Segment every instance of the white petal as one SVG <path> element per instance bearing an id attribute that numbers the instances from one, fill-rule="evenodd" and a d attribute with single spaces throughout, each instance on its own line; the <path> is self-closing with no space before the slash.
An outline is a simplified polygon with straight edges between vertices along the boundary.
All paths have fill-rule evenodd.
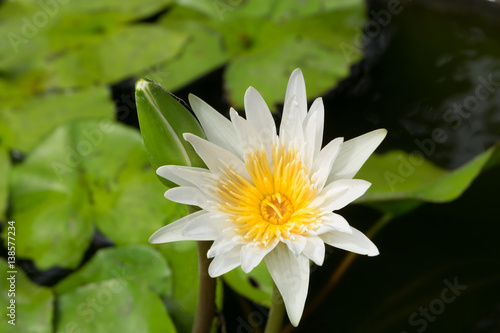
<path id="1" fill-rule="evenodd" d="M 356 229 L 351 227 L 352 231 L 352 234 L 345 233 L 336 231 L 332 231 L 318 236 L 323 239 L 325 243 L 338 248 L 353 252 L 360 254 L 371 256 L 375 256 L 379 254 L 379 252 L 377 248 L 370 239 L 366 237 L 363 233 Z"/>
<path id="2" fill-rule="evenodd" d="M 150 237 L 149 242 L 153 244 L 164 243 L 176 241 L 189 240 L 212 240 L 215 238 L 207 237 L 199 237 L 195 238 L 183 236 L 182 232 L 185 226 L 191 221 L 195 219 L 201 218 L 208 213 L 204 211 L 198 211 L 182 218 L 163 227 L 158 230 Z"/>
<path id="3" fill-rule="evenodd" d="M 328 179 L 328 183 L 339 179 L 352 179 L 368 158 L 380 144 L 387 134 L 387 130 L 383 129 L 378 129 L 347 141 L 343 144 L 340 152 L 333 166 Z"/>
<path id="4" fill-rule="evenodd" d="M 165 193 L 165 197 L 170 200 L 179 203 L 200 207 L 206 210 L 211 210 L 212 206 L 207 198 L 198 188 L 190 187 L 186 187 L 177 187 L 169 189 Z"/>
<path id="5" fill-rule="evenodd" d="M 221 235 L 224 229 L 225 229 L 234 225 L 231 222 L 227 220 L 226 216 L 222 214 L 215 214 L 211 213 L 205 215 L 200 218 L 195 219 L 189 222 L 185 227 L 183 231 L 183 235 L 187 237 L 201 237 L 199 236 L 211 237 L 211 239 L 215 239 Z"/>
<path id="6" fill-rule="evenodd" d="M 167 179 L 181 186 L 185 186 L 194 187 L 192 186 L 200 187 L 204 185 L 212 186 L 219 179 L 208 170 L 204 168 L 192 167 L 181 166 L 175 165 L 165 165 L 167 166 L 162 166 L 157 169 L 156 173 L 162 177 Z"/>
<path id="7" fill-rule="evenodd" d="M 293 240 L 289 239 L 284 239 L 283 242 L 287 245 L 289 249 L 295 256 L 299 256 L 305 248 L 307 241 L 305 237 L 300 235 L 294 235 L 294 239 Z"/>
<path id="8" fill-rule="evenodd" d="M 240 116 L 238 114 L 232 107 L 230 110 L 230 115 L 232 123 L 235 129 L 242 148 L 243 156 L 247 153 L 264 149 L 264 146 L 259 135 L 254 127 L 249 124 L 249 122 Z"/>
<path id="9" fill-rule="evenodd" d="M 324 125 L 324 107 L 323 103 L 322 98 L 317 98 L 313 103 L 304 121 L 304 133 L 306 142 L 311 142 L 313 149 L 313 157 L 317 156 L 322 146 L 323 135 Z"/>
<path id="10" fill-rule="evenodd" d="M 288 146 L 298 149 L 302 148 L 304 141 L 304 135 L 302 125 L 302 121 L 301 116 L 299 110 L 299 104 L 293 96 L 285 103 L 280 128 L 279 140 L 284 143 Z"/>
<path id="11" fill-rule="evenodd" d="M 312 172 L 314 178 L 317 185 L 317 189 L 320 190 L 324 187 L 330 173 L 331 168 L 334 162 L 337 157 L 340 150 L 343 142 L 343 138 L 336 138 L 328 143 L 317 155 L 317 156 L 314 160 Z"/>
<path id="12" fill-rule="evenodd" d="M 241 242 L 239 242 L 231 237 L 226 237 L 226 235 L 220 236 L 219 234 L 220 238 L 219 236 L 214 242 L 209 250 L 208 249 L 207 256 L 208 258 L 212 258 L 220 255 L 232 250 L 234 247 L 239 246 L 241 247 Z"/>
<path id="13" fill-rule="evenodd" d="M 191 134 L 185 132 L 184 136 L 187 141 L 192 144 L 192 145 L 198 154 L 203 160 L 209 169 L 215 174 L 220 176 L 224 175 L 222 171 L 231 168 L 237 172 L 241 176 L 245 178 L 246 180 L 251 181 L 249 174 L 243 161 L 228 151 L 208 141 Z"/>
<path id="14" fill-rule="evenodd" d="M 212 261 L 209 267 L 209 275 L 213 278 L 217 277 L 224 274 L 240 265 L 240 253 L 239 248 L 230 251 L 222 254 L 215 257 Z"/>
<path id="15" fill-rule="evenodd" d="M 316 236 L 310 236 L 306 237 L 307 241 L 306 245 L 303 250 L 302 254 L 313 261 L 316 265 L 320 266 L 323 264 L 325 256 L 325 248 L 324 241 L 320 237 Z"/>
<path id="16" fill-rule="evenodd" d="M 230 121 L 197 96 L 190 94 L 188 99 L 193 110 L 201 124 L 208 140 L 236 155 L 237 156 L 241 156 L 241 150 L 238 144 L 237 137 L 233 127 Z"/>
<path id="17" fill-rule="evenodd" d="M 292 73 L 289 80 L 287 87 L 284 104 L 286 105 L 290 101 L 295 97 L 295 100 L 298 105 L 295 111 L 298 112 L 289 118 L 297 117 L 297 121 L 302 122 L 306 116 L 307 112 L 307 99 L 305 81 L 301 69 L 295 69 Z M 285 113 L 284 117 L 288 115 Z M 283 121 L 281 124 L 283 125 Z"/>
<path id="18" fill-rule="evenodd" d="M 344 207 L 364 194 L 371 184 L 367 181 L 356 179 L 341 179 L 327 185 L 313 201 L 310 205 L 317 206 L 321 206 L 322 209 L 328 211 L 338 210 Z"/>
<path id="19" fill-rule="evenodd" d="M 297 326 L 302 315 L 308 290 L 309 278 L 309 259 L 302 255 L 297 257 L 289 250 L 285 244 L 281 243 L 265 257 L 266 265 L 277 287 L 281 294 L 284 301 L 288 316 L 292 325 Z"/>
<path id="20" fill-rule="evenodd" d="M 275 248 L 279 241 L 276 238 L 276 241 L 266 246 L 256 246 L 250 243 L 251 244 L 246 245 L 241 248 L 241 267 L 244 272 L 248 273 L 259 264 L 262 260 L 269 252 Z"/>
<path id="21" fill-rule="evenodd" d="M 323 224 L 316 232 L 317 235 L 332 231 L 337 231 L 349 233 L 352 233 L 351 227 L 344 217 L 340 215 L 335 213 L 329 212 L 323 218 Z"/>
<path id="22" fill-rule="evenodd" d="M 249 87 L 245 94 L 244 101 L 246 117 L 248 121 L 258 133 L 263 142 L 274 142 L 277 134 L 274 120 L 270 111 L 266 103 L 258 91 L 251 87 Z"/>
<path id="23" fill-rule="evenodd" d="M 177 176 L 171 172 L 171 165 L 166 165 L 159 167 L 156 171 L 157 175 L 158 175 L 178 185 L 183 186 L 193 186 L 193 183 L 189 181 Z"/>

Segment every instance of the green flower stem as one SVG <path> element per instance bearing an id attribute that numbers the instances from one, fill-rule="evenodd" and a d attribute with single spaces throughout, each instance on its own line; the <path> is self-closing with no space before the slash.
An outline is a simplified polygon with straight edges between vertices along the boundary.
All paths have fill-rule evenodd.
<path id="1" fill-rule="evenodd" d="M 213 319 L 216 314 L 215 298 L 216 294 L 216 279 L 209 277 L 208 270 L 211 260 L 207 258 L 207 253 L 213 242 L 209 241 L 198 241 L 197 243 L 199 278 L 199 290 L 196 315 L 191 333 L 209 333 L 212 326 Z M 188 206 L 189 213 L 193 213 L 199 210 L 199 207 Z"/>
<path id="2" fill-rule="evenodd" d="M 303 321 L 310 315 L 311 315 L 322 302 L 327 295 L 328 295 L 332 288 L 336 286 L 350 266 L 358 256 L 358 254 L 350 252 L 344 258 L 336 270 L 332 274 L 328 282 L 317 295 L 310 305 L 307 306 L 303 316 L 301 321 Z M 386 213 L 380 217 L 378 221 L 374 224 L 370 230 L 366 232 L 366 236 L 370 238 L 372 237 L 380 230 L 393 218 L 393 214 Z M 287 325 L 280 333 L 291 333 L 295 328 L 291 325 Z"/>
<path id="3" fill-rule="evenodd" d="M 284 302 L 283 301 L 280 293 L 278 289 L 273 282 L 273 292 L 271 305 L 267 323 L 265 329 L 264 333 L 275 333 L 280 332 L 283 324 L 283 320 L 285 312 Z"/>
<path id="4" fill-rule="evenodd" d="M 208 269 L 211 259 L 207 259 L 207 252 L 213 243 L 209 241 L 198 241 L 197 244 L 199 263 L 199 284 L 200 282 L 196 315 L 192 331 L 192 333 L 209 333 L 212 326 L 213 319 L 216 313 L 215 299 L 216 285 L 216 279 L 210 277 L 208 273 Z"/>

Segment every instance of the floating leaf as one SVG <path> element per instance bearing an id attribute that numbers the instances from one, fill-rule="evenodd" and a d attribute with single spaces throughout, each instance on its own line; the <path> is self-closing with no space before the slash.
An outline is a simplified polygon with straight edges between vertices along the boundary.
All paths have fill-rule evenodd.
<path id="1" fill-rule="evenodd" d="M 187 333 L 191 332 L 196 312 L 199 286 L 198 256 L 196 242 L 192 241 L 179 242 L 156 245 L 162 254 L 167 260 L 172 270 L 172 287 L 173 293 L 165 298 L 165 302 L 169 312 L 173 319 L 179 332 L 183 333 Z M 223 295 L 223 286 L 221 280 L 218 280 L 216 290 L 216 304 L 217 308 L 222 309 Z"/>
<path id="2" fill-rule="evenodd" d="M 178 89 L 220 66 L 224 64 L 228 58 L 222 44 L 222 36 L 218 31 L 199 21 L 190 19 L 180 20 L 177 15 L 183 15 L 177 10 L 171 10 L 166 17 L 162 18 L 161 24 L 171 29 L 175 29 L 190 34 L 188 40 L 182 50 L 173 58 L 161 64 L 156 65 L 144 72 L 143 77 L 153 80 L 161 84 L 167 89 L 171 91 Z"/>
<path id="3" fill-rule="evenodd" d="M 52 327 L 54 303 L 54 297 L 52 291 L 48 288 L 37 285 L 29 280 L 25 273 L 18 267 L 11 269 L 3 258 L 0 261 L 0 268 L 2 272 L 2 280 L 0 283 L 0 306 L 2 309 L 2 319 L 0 322 L 0 332 L 5 333 L 16 333 L 20 332 L 27 333 L 49 333 L 53 332 Z M 14 317 L 8 315 L 12 313 L 8 306 L 12 307 L 11 300 L 15 300 L 14 307 Z M 14 319 L 15 326 L 8 323 Z M 14 270 L 17 273 L 9 273 Z M 10 286 L 12 281 L 13 287 Z M 14 277 L 13 279 L 8 279 Z"/>
<path id="4" fill-rule="evenodd" d="M 10 162 L 10 156 L 6 149 L 0 147 L 0 219 L 5 220 L 5 211 L 7 207 L 8 189 L 8 179 L 11 167 Z"/>
<path id="5" fill-rule="evenodd" d="M 13 168 L 10 189 L 11 193 L 12 217 L 17 223 L 18 232 L 24 236 L 17 241 L 17 256 L 33 259 L 39 268 L 43 269 L 56 265 L 69 268 L 76 267 L 80 261 L 94 232 L 94 221 L 101 231 L 118 245 L 146 243 L 150 235 L 168 222 L 182 215 L 184 211 L 181 206 L 164 199 L 161 194 L 165 190 L 157 180 L 147 160 L 140 135 L 136 130 L 110 121 L 87 120 L 70 123 L 59 127 L 30 154 L 25 162 Z"/>
<path id="6" fill-rule="evenodd" d="M 166 301 L 167 307 L 177 327 L 180 332 L 190 332 L 193 324 L 196 310 L 197 301 L 199 286 L 198 259 L 196 242 L 185 241 L 181 242 L 158 245 L 159 250 L 167 260 L 172 270 L 172 287 L 173 293 Z"/>
<path id="7" fill-rule="evenodd" d="M 62 16 L 70 16 L 72 14 L 82 16 L 82 15 L 87 16 L 98 15 L 101 20 L 104 19 L 103 14 L 108 14 L 108 19 L 133 20 L 153 15 L 172 4 L 175 0 L 130 0 L 126 1 L 116 0 L 88 0 L 83 2 L 77 1 L 68 1 L 68 3 L 60 7 Z"/>
<path id="8" fill-rule="evenodd" d="M 230 93 L 231 103 L 239 107 L 243 106 L 243 97 L 249 82 L 259 91 L 271 107 L 276 104 L 283 103 L 283 95 L 288 79 L 289 73 L 299 66 L 302 70 L 306 79 L 308 97 L 317 96 L 333 86 L 335 81 L 346 75 L 348 70 L 347 62 L 341 53 L 335 53 L 313 40 L 291 37 L 276 44 L 273 48 L 261 53 L 242 56 L 231 62 L 225 72 L 225 85 Z M 270 76 L 274 80 L 269 80 Z"/>
<path id="9" fill-rule="evenodd" d="M 54 72 L 52 86 L 57 87 L 74 87 L 87 86 L 97 83 L 114 83 L 134 75 L 156 64 L 171 58 L 177 54 L 187 39 L 187 35 L 161 27 L 143 24 L 123 27 L 101 35 L 93 42 L 85 45 L 75 45 L 72 49 L 68 49 L 55 56 L 51 64 Z"/>
<path id="10" fill-rule="evenodd" d="M 109 90 L 103 86 L 88 89 L 75 92 L 70 92 L 62 94 L 49 94 L 39 97 L 33 97 L 26 101 L 22 106 L 9 108 L 3 110 L 0 116 L 1 120 L 11 133 L 0 132 L 0 139 L 4 140 L 6 135 L 12 135 L 14 136 L 11 148 L 29 152 L 41 139 L 52 131 L 59 125 L 74 119 L 83 118 L 95 118 L 112 119 L 114 116 L 114 106 L 110 98 Z"/>
<path id="11" fill-rule="evenodd" d="M 422 154 L 409 154 L 402 151 L 392 151 L 383 155 L 374 155 L 370 157 L 355 177 L 368 180 L 373 184 L 365 194 L 355 202 L 359 203 L 367 203 L 388 212 L 400 211 L 401 205 L 408 205 L 409 208 L 418 205 L 418 201 L 429 202 L 446 202 L 458 198 L 468 187 L 490 160 L 493 157 L 497 156 L 499 145 L 496 145 L 459 168 L 451 171 L 440 168 L 425 159 Z"/>
<path id="12" fill-rule="evenodd" d="M 99 282 L 111 279 L 119 279 L 123 281 L 143 281 L 147 283 L 150 289 L 162 296 L 171 293 L 171 277 L 172 273 L 166 261 L 158 252 L 148 245 L 131 245 L 122 247 L 102 249 L 84 266 L 80 269 L 56 285 L 55 292 L 60 295 L 72 291 L 78 287 L 86 285 L 90 283 Z"/>
<path id="13" fill-rule="evenodd" d="M 125 333 L 129 332 L 160 333 L 175 333 L 176 330 L 160 298 L 148 288 L 146 283 L 138 281 L 128 281 L 120 279 L 112 279 L 90 284 L 78 288 L 57 298 L 56 325 L 55 332 L 60 333 L 71 331 L 92 332 L 96 333 L 121 332 Z"/>

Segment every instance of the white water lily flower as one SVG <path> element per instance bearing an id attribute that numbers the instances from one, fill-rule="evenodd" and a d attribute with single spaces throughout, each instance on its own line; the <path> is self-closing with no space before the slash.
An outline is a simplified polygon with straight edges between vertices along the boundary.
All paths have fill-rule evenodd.
<path id="1" fill-rule="evenodd" d="M 292 74 L 288 84 L 279 135 L 269 108 L 259 93 L 251 86 L 246 92 L 244 102 L 247 119 L 241 118 L 233 108 L 230 113 L 230 122 L 207 104 L 195 96 L 190 96 L 190 103 L 206 134 L 208 141 L 186 132 L 183 136 L 194 148 L 209 169 L 169 165 L 160 167 L 157 174 L 181 186 L 167 190 L 165 197 L 175 202 L 201 207 L 200 211 L 191 214 L 158 230 L 150 238 L 151 244 L 185 240 L 214 240 L 207 256 L 213 259 L 209 268 L 210 277 L 217 277 L 241 265 L 242 271 L 249 272 L 264 259 L 270 273 L 283 298 L 290 321 L 295 327 L 300 321 L 308 289 L 310 260 L 321 266 L 325 256 L 325 243 L 338 248 L 371 256 L 379 254 L 376 246 L 361 232 L 351 227 L 343 217 L 333 212 L 339 210 L 365 193 L 370 185 L 367 181 L 352 178 L 386 135 L 386 129 L 376 130 L 345 142 L 339 137 L 321 149 L 324 118 L 322 98 L 315 99 L 308 113 L 304 77 L 298 68 Z"/>

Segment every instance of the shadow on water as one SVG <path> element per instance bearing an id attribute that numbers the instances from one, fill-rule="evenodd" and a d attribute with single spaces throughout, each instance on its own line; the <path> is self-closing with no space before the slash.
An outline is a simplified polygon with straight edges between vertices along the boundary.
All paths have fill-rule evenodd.
<path id="1" fill-rule="evenodd" d="M 364 59 L 353 67 L 351 75 L 324 98 L 328 121 L 327 139 L 331 139 L 338 133 L 351 137 L 380 126 L 389 129 L 389 135 L 381 148 L 398 148 L 408 151 L 419 150 L 435 163 L 448 168 L 458 167 L 500 140 L 500 33 L 500 19 L 495 20 L 491 17 L 500 18 L 500 4 L 484 1 L 437 2 L 425 5 L 417 2 L 401 2 L 399 14 L 387 15 L 387 5 L 379 1 L 372 1 L 370 13 L 371 30 L 365 40 Z M 386 28 L 377 31 L 377 23 Z"/>

